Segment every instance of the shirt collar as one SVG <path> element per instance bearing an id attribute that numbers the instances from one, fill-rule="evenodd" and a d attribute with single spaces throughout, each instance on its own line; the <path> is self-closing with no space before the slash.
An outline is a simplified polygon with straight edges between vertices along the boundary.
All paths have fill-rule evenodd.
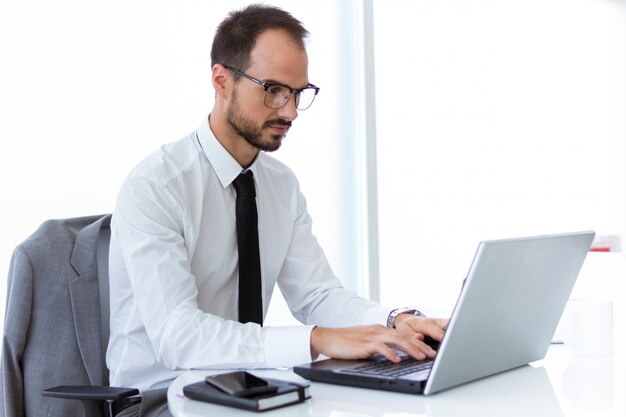
<path id="1" fill-rule="evenodd" d="M 201 124 L 196 131 L 196 136 L 204 153 L 216 174 L 220 182 L 224 188 L 228 187 L 240 173 L 245 170 L 239 164 L 222 145 L 217 139 L 210 128 L 208 116 Z M 258 162 L 261 158 L 261 152 L 259 152 L 256 159 L 247 170 L 251 170 L 257 179 Z"/>

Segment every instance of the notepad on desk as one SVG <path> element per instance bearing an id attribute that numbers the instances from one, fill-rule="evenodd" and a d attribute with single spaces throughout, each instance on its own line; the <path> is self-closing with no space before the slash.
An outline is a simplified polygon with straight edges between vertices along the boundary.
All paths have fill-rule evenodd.
<path id="1" fill-rule="evenodd" d="M 236 396 L 225 392 L 203 381 L 188 385 L 183 388 L 183 392 L 186 397 L 190 399 L 255 411 L 265 411 L 303 402 L 311 397 L 309 390 L 309 385 L 290 382 L 267 378 L 267 381 L 277 386 L 278 389 L 273 393 L 247 397 Z"/>

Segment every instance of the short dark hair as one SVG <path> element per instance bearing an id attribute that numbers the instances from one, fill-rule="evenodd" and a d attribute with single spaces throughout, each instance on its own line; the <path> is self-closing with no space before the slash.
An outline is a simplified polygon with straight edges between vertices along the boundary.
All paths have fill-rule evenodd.
<path id="1" fill-rule="evenodd" d="M 277 7 L 260 4 L 252 4 L 240 10 L 230 12 L 226 19 L 218 27 L 213 42 L 211 52 L 211 66 L 218 64 L 224 64 L 245 71 L 250 63 L 250 54 L 255 45 L 257 38 L 266 31 L 272 29 L 278 29 L 286 31 L 300 47 L 304 48 L 304 41 L 309 34 L 300 21 L 296 19 L 289 13 Z"/>

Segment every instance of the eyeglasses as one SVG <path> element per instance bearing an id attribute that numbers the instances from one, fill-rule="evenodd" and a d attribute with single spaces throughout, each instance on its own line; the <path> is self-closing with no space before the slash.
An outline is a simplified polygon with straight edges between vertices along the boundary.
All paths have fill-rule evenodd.
<path id="1" fill-rule="evenodd" d="M 308 84 L 305 88 L 295 89 L 285 85 L 274 83 L 267 83 L 250 76 L 239 70 L 224 64 L 223 66 L 234 73 L 247 79 L 263 87 L 265 92 L 264 103 L 268 108 L 277 109 L 281 108 L 287 104 L 293 93 L 297 110 L 306 110 L 311 106 L 316 96 L 319 92 L 320 88 L 312 84 Z"/>

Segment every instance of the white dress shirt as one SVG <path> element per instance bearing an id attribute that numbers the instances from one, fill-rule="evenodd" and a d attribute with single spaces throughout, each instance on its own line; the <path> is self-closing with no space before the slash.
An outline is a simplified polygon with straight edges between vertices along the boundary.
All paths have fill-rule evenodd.
<path id="1" fill-rule="evenodd" d="M 213 135 L 207 120 L 194 132 L 179 141 L 163 146 L 133 170 L 122 186 L 112 220 L 112 237 L 110 251 L 111 333 L 107 356 L 111 384 L 146 389 L 165 385 L 185 370 L 193 368 L 233 368 L 289 366 L 310 361 L 310 335 L 313 325 L 337 327 L 374 323 L 384 324 L 389 311 L 344 289 L 330 268 L 323 252 L 311 231 L 311 219 L 307 212 L 306 203 L 293 172 L 282 163 L 261 152 L 249 169 L 253 172 L 257 191 L 258 222 L 262 278 L 263 310 L 266 315 L 274 285 L 278 284 L 294 316 L 307 326 L 263 327 L 253 323 L 238 323 L 238 257 L 235 220 L 236 193 L 231 183 L 243 169 Z"/>

